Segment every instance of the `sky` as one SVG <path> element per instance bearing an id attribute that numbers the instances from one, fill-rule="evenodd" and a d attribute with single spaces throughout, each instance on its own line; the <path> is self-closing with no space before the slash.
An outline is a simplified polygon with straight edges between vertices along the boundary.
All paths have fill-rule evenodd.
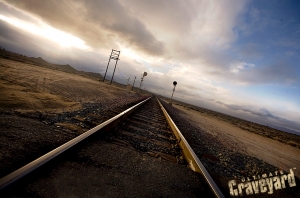
<path id="1" fill-rule="evenodd" d="M 0 47 L 29 56 L 41 57 L 51 63 L 68 64 L 79 70 L 96 72 L 104 75 L 110 54 L 112 49 L 121 51 L 115 75 L 117 78 L 130 79 L 131 85 L 135 75 L 137 79 L 135 86 L 139 84 L 141 75 L 145 70 L 148 74 L 143 81 L 143 88 L 156 94 L 172 97 L 173 81 L 178 82 L 173 98 L 188 103 L 287 131 L 300 133 L 300 2 L 291 0 L 282 1 L 276 0 L 253 1 L 249 0 L 154 0 L 150 1 L 142 0 L 62 0 L 58 1 L 52 0 L 43 1 L 37 0 L 14 0 L 0 1 Z M 108 78 L 112 75 L 115 62 L 112 60 L 108 69 Z"/>

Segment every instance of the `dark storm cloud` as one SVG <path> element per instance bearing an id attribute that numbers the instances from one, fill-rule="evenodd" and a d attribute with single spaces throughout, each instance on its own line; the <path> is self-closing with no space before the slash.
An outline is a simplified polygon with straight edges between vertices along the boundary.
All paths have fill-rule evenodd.
<path id="1" fill-rule="evenodd" d="M 128 44 L 137 46 L 141 50 L 143 50 L 153 55 L 162 55 L 164 47 L 162 43 L 156 39 L 153 35 L 141 21 L 135 18 L 126 10 L 124 6 L 117 1 L 98 1 L 85 1 L 84 6 L 88 12 L 84 13 L 86 18 L 92 21 L 101 23 L 103 27 L 117 34 L 120 40 L 127 40 Z"/>
<path id="2" fill-rule="evenodd" d="M 132 0 L 120 1 L 125 4 L 131 9 L 133 13 L 147 21 L 147 24 L 158 26 L 160 30 L 167 31 L 171 31 L 175 33 L 184 34 L 190 31 L 193 19 L 199 14 L 197 10 L 198 2 L 190 1 L 178 1 L 168 0 L 158 1 L 138 0 L 140 1 Z"/>
<path id="3" fill-rule="evenodd" d="M 16 38 L 17 40 L 20 34 L 14 30 L 16 29 L 14 28 L 5 22 L 1 20 L 0 21 L 0 33 L 1 31 L 0 37 L 4 39 L 4 38 L 8 40 L 14 40 Z"/>
<path id="4" fill-rule="evenodd" d="M 22 1 L 12 0 L 7 2 L 16 7 L 37 16 L 50 25 L 58 29 L 62 30 L 79 37 L 88 43 L 87 44 L 93 47 L 117 47 L 117 44 L 110 38 L 119 38 L 120 42 L 152 55 L 160 55 L 164 53 L 164 47 L 162 42 L 158 41 L 142 22 L 130 15 L 130 13 L 117 1 L 107 1 L 103 0 L 83 1 L 68 0 L 56 1 L 46 1 L 32 0 Z"/>
<path id="5" fill-rule="evenodd" d="M 40 45 L 35 45 L 38 43 L 43 44 L 45 40 L 44 39 L 37 36 L 33 37 L 23 32 L 19 32 L 18 29 L 12 26 L 1 20 L 0 21 L 0 33 L 1 31 L 0 38 L 0 45 L 7 50 L 23 54 L 29 56 L 41 56 L 41 50 Z M 20 47 L 20 43 L 22 44 Z"/>
<path id="6" fill-rule="evenodd" d="M 36 22 L 38 21 L 33 20 L 33 18 L 25 14 L 21 11 L 17 9 L 16 9 L 11 6 L 0 1 L 0 6 L 1 12 L 0 14 L 9 17 L 18 18 L 22 18 L 20 19 L 27 21 Z"/>
<path id="7" fill-rule="evenodd" d="M 221 102 L 209 101 L 210 97 L 228 103 L 234 98 L 238 101 L 234 90 L 230 91 L 232 86 L 247 85 L 275 84 L 284 85 L 299 81 L 299 74 L 293 61 L 274 54 L 268 47 L 284 47 L 284 51 L 300 49 L 289 40 L 278 40 L 277 44 L 266 45 L 258 39 L 240 40 L 239 37 L 260 37 L 260 33 L 267 32 L 267 39 L 273 40 L 267 28 L 268 15 L 258 9 L 251 9 L 249 14 L 250 22 L 244 21 L 244 14 L 249 11 L 247 7 L 247 1 L 216 1 L 210 0 L 206 1 L 142 0 L 63 0 L 59 1 L 51 0 L 47 1 L 35 0 L 7 0 L 8 3 L 15 7 L 1 9 L 5 3 L 0 3 L 0 9 L 3 15 L 21 20 L 42 28 L 43 24 L 40 20 L 52 27 L 73 35 L 85 41 L 87 45 L 94 49 L 84 50 L 61 46 L 53 41 L 34 34 L 21 28 L 6 25 L 0 19 L 0 46 L 4 41 L 6 46 L 13 46 L 27 56 L 28 50 L 35 50 L 36 55 L 56 63 L 69 64 L 79 69 L 85 70 L 89 67 L 94 71 L 104 75 L 111 48 L 122 50 L 115 76 L 119 76 L 119 71 L 126 78 L 130 77 L 132 83 L 134 76 L 138 77 L 134 86 L 139 86 L 140 74 L 146 70 L 148 74 L 143 83 L 143 87 L 158 94 L 165 94 L 171 96 L 173 87 L 172 83 L 175 79 L 179 83 L 173 97 L 208 107 L 220 107 Z M 266 110 L 259 110 L 244 108 L 240 110 L 244 106 L 224 105 L 222 109 L 236 111 L 242 114 L 279 120 Z M 113 65 L 108 68 L 108 76 L 112 75 Z M 236 67 L 233 73 L 230 67 L 236 63 L 240 63 Z M 31 18 L 27 13 L 36 16 Z M 240 101 L 241 105 L 248 102 Z M 254 32 L 259 32 L 258 36 Z"/>
<path id="8" fill-rule="evenodd" d="M 99 62 L 99 59 L 107 59 L 107 57 L 97 53 L 90 51 L 83 53 L 82 54 L 82 50 L 75 48 L 69 49 L 68 53 L 64 53 L 59 46 L 58 47 L 55 43 L 49 42 L 40 36 L 31 34 L 27 34 L 26 32 L 20 31 L 15 27 L 11 26 L 4 21 L 0 20 L 0 47 L 5 49 L 11 51 L 32 57 L 41 57 L 47 61 L 52 63 L 63 64 L 69 64 L 77 69 L 82 70 L 95 72 L 99 73 L 101 68 L 105 68 L 107 63 L 108 62 Z"/>

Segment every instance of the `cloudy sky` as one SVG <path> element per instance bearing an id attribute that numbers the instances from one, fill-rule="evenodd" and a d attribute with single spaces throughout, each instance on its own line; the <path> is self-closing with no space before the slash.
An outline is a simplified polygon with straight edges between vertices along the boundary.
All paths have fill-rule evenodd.
<path id="1" fill-rule="evenodd" d="M 170 97 L 175 79 L 178 83 L 174 98 L 200 106 L 278 128 L 300 132 L 300 2 L 289 0 L 285 1 L 267 0 L 260 1 L 234 0 L 118 0 L 62 0 L 58 1 L 52 0 L 43 1 L 39 0 L 14 0 L 0 1 L 0 46 L 8 50 L 29 56 L 42 57 L 49 62 L 65 64 L 69 64 L 80 70 L 92 71 L 104 74 L 110 53 L 112 49 L 121 51 L 116 74 L 117 78 L 130 78 L 131 84 L 135 75 L 138 79 L 145 70 L 148 74 L 143 85 L 146 89 L 155 93 Z M 112 75 L 114 61 L 112 61 L 107 75 Z"/>

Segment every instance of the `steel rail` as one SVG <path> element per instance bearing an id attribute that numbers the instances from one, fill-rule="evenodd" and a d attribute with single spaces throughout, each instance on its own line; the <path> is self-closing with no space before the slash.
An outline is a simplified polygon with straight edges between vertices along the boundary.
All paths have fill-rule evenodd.
<path id="1" fill-rule="evenodd" d="M 189 166 L 193 171 L 201 173 L 204 177 L 209 185 L 215 196 L 219 198 L 223 198 L 225 197 L 210 175 L 192 149 L 189 144 L 184 137 L 173 121 L 171 117 L 169 116 L 167 112 L 163 106 L 160 102 L 158 98 L 156 98 L 165 116 L 168 123 L 177 139 L 178 143 L 182 150 L 183 155 L 186 160 L 189 164 Z"/>
<path id="2" fill-rule="evenodd" d="M 150 97 L 135 105 L 124 111 L 112 118 L 104 122 L 97 126 L 82 134 L 71 140 L 51 151 L 47 153 L 39 158 L 20 168 L 4 177 L 0 179 L 0 190 L 4 189 L 4 188 L 33 171 L 52 159 L 64 152 L 78 143 L 82 141 L 91 135 L 121 119 L 124 115 L 128 115 L 151 98 L 153 97 Z"/>

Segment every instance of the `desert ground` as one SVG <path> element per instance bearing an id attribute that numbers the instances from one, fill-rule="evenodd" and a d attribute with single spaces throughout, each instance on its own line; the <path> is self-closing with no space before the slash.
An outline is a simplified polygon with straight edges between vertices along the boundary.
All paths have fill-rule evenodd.
<path id="1" fill-rule="evenodd" d="M 58 72 L 54 70 L 11 60 L 4 59 L 0 59 L 0 86 L 1 92 L 0 99 L 1 109 L 28 110 L 51 111 L 55 110 L 62 111 L 69 110 L 69 111 L 81 108 L 81 103 L 88 102 L 99 102 L 126 95 L 131 93 L 125 91 L 127 90 L 115 86 L 111 86 L 105 83 L 101 83 L 98 81 L 74 74 L 63 72 Z"/>
<path id="2" fill-rule="evenodd" d="M 102 82 L 96 74 L 89 75 L 76 71 L 69 66 L 65 68 L 65 71 L 60 71 L 59 66 L 51 68 L 52 64 L 46 63 L 40 58 L 33 58 L 25 57 L 14 53 L 6 52 L 4 53 L 10 57 L 0 57 L 0 162 L 0 177 L 5 175 L 36 158 L 88 130 L 90 126 L 84 126 L 84 119 L 87 114 L 91 114 L 95 117 L 96 112 L 101 112 L 109 117 L 101 118 L 104 121 L 114 114 L 112 111 L 119 111 L 149 94 L 132 92 L 125 89 L 125 85 L 114 83 L 110 86 L 107 81 Z"/>
<path id="3" fill-rule="evenodd" d="M 174 104 L 174 108 L 175 107 L 184 112 L 185 113 L 180 114 L 181 116 L 186 118 L 204 131 L 211 134 L 225 144 L 228 148 L 244 154 L 252 156 L 259 159 L 263 160 L 272 165 L 286 171 L 290 171 L 288 170 L 295 167 L 299 169 L 300 165 L 300 149 L 294 146 L 289 145 L 282 142 L 253 133 L 243 129 L 229 122 L 222 120 L 215 116 L 213 116 L 197 111 L 185 106 Z M 300 171 L 298 170 L 294 172 L 300 179 Z"/>
<path id="4" fill-rule="evenodd" d="M 86 115 L 92 115 L 97 117 L 96 112 L 110 113 L 125 108 L 149 95 L 149 93 L 138 93 L 134 91 L 127 91 L 124 86 L 117 83 L 109 85 L 107 81 L 102 83 L 102 75 L 78 71 L 67 65 L 55 65 L 47 63 L 41 58 L 32 58 L 8 52 L 0 52 L 0 169 L 0 177 L 5 175 L 67 141 L 88 130 L 88 126 L 83 125 Z M 215 178 L 222 177 L 224 189 L 228 190 L 227 183 L 230 179 L 234 179 L 239 177 L 265 173 L 270 170 L 283 170 L 287 172 L 293 167 L 295 175 L 300 179 L 300 136 L 288 133 L 205 109 L 177 101 L 168 109 L 174 108 L 173 116 L 177 119 L 176 123 L 183 132 L 190 136 L 191 144 L 195 146 L 204 163 Z M 179 123 L 182 119 L 186 123 Z M 168 103 L 168 99 L 163 100 Z"/>

